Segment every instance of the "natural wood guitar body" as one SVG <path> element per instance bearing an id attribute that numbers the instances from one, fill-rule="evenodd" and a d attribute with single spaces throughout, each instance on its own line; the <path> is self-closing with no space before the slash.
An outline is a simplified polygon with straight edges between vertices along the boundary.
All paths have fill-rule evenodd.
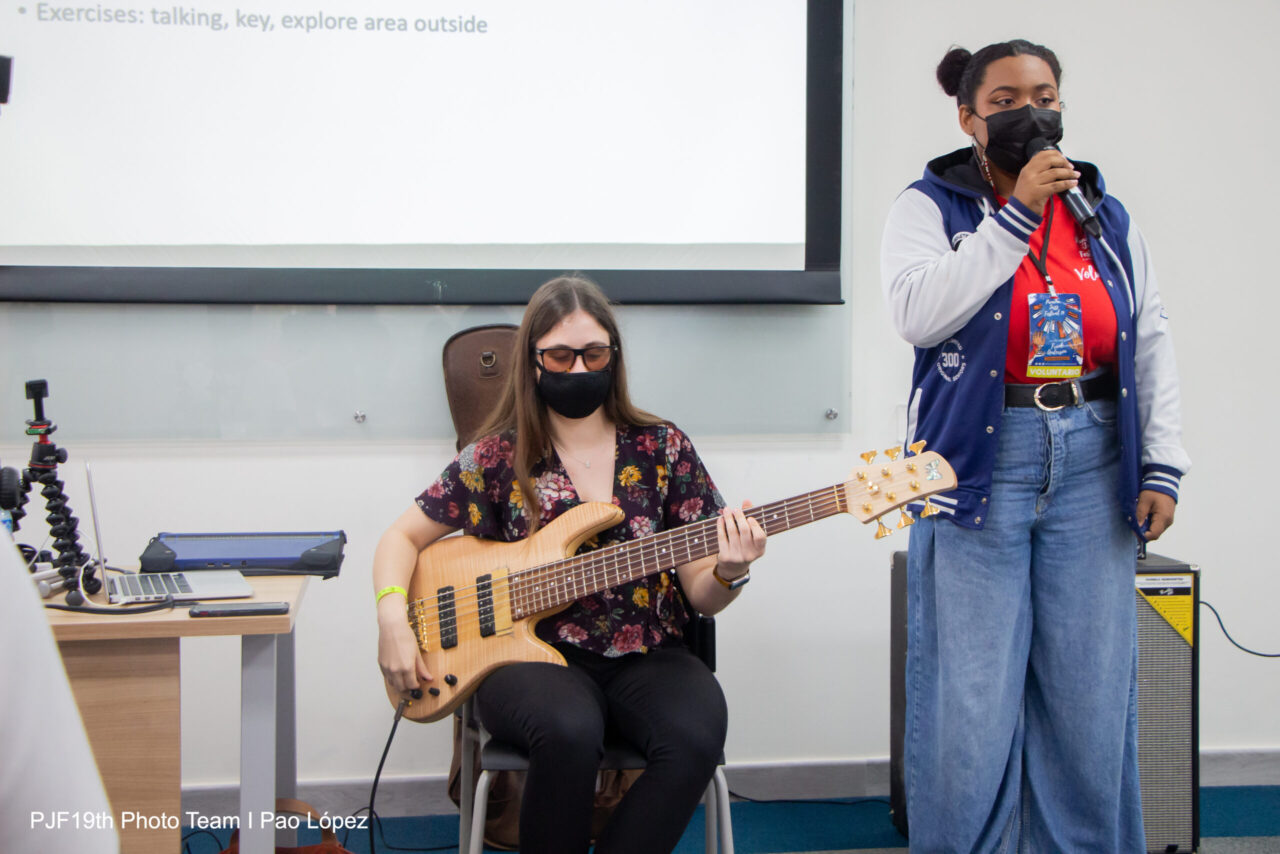
<path id="1" fill-rule="evenodd" d="M 518 662 L 547 662 L 564 665 L 564 658 L 554 649 L 537 638 L 534 631 L 538 620 L 564 609 L 569 603 L 557 604 L 526 619 L 513 619 L 509 580 L 510 573 L 559 561 L 574 554 L 590 536 L 619 524 L 624 511 L 609 503 L 587 503 L 569 510 L 527 539 L 508 543 L 455 535 L 441 540 L 422 552 L 409 588 L 409 603 L 435 599 L 440 589 L 453 586 L 455 594 L 457 645 L 445 647 L 442 633 L 447 634 L 450 625 L 423 614 L 415 628 L 427 667 L 435 681 L 422 685 L 423 698 L 411 700 L 404 713 L 407 718 L 421 722 L 434 721 L 448 715 L 471 695 L 484 677 L 502 665 Z M 494 634 L 482 635 L 476 579 L 490 575 L 494 593 Z M 393 704 L 398 704 L 402 695 L 387 688 Z"/>

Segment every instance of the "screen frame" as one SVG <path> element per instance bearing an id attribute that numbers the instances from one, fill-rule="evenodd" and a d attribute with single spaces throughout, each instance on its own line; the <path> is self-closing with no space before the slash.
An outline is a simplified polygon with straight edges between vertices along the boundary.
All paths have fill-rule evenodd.
<path id="1" fill-rule="evenodd" d="M 240 304 L 315 304 L 512 305 L 525 303 L 539 284 L 566 271 L 522 269 L 429 269 L 0 265 L 0 301 Z M 612 300 L 628 304 L 843 304 L 840 274 L 841 259 L 843 58 L 843 0 L 807 0 L 805 251 L 804 270 L 729 270 L 615 269 L 580 271 L 602 283 Z"/>

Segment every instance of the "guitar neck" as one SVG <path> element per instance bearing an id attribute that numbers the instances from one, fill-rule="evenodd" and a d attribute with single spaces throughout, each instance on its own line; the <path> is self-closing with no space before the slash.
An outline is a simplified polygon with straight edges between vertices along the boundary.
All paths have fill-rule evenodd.
<path id="1" fill-rule="evenodd" d="M 562 560 L 513 573 L 509 578 L 513 618 L 517 619 L 562 606 L 588 595 L 718 553 L 716 518 L 711 518 Z M 845 511 L 845 486 L 836 485 L 746 510 L 744 515 L 757 521 L 768 537 Z"/>

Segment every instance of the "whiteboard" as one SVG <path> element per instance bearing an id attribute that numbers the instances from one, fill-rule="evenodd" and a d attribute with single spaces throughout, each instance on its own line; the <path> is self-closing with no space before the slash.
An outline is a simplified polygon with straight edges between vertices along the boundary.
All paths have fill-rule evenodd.
<path id="1" fill-rule="evenodd" d="M 54 441 L 64 446 L 77 440 L 414 440 L 455 438 L 443 385 L 441 353 L 445 340 L 462 329 L 489 323 L 519 323 L 523 306 L 199 305 L 18 302 L 0 305 L 0 431 L 16 440 L 33 412 L 23 389 L 27 379 L 49 380 L 46 414 L 59 428 Z M 795 434 L 835 433 L 846 429 L 850 382 L 849 305 L 620 306 L 616 309 L 627 354 L 632 398 L 639 406 L 675 422 L 694 435 Z"/>

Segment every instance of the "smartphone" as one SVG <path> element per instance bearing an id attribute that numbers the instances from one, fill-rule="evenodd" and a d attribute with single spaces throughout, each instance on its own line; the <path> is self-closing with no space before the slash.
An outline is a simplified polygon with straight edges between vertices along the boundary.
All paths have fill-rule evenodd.
<path id="1" fill-rule="evenodd" d="M 189 610 L 192 617 L 244 616 L 286 614 L 289 610 L 289 604 L 285 602 L 249 602 L 235 603 L 229 603 L 192 605 Z"/>

